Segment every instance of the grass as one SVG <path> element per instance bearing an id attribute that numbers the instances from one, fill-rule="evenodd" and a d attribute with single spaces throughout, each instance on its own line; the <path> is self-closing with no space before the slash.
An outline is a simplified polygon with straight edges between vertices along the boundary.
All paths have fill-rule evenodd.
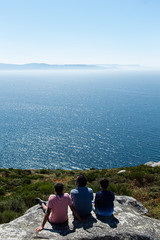
<path id="1" fill-rule="evenodd" d="M 100 189 L 99 180 L 104 177 L 108 178 L 110 182 L 109 190 L 113 191 L 116 195 L 124 195 L 131 196 L 135 198 L 140 202 L 147 208 L 149 212 L 149 216 L 160 220 L 160 167 L 153 168 L 145 165 L 139 165 L 141 166 L 124 168 L 126 172 L 120 174 L 116 174 L 123 168 L 111 169 L 102 169 L 98 170 L 93 168 L 89 170 L 63 170 L 59 169 L 55 170 L 47 169 L 34 170 L 8 169 L 0 169 L 0 223 L 6 223 L 16 218 L 21 215 L 29 208 L 35 204 L 35 200 L 34 200 L 37 196 L 47 201 L 49 195 L 54 192 L 54 184 L 57 182 L 62 182 L 65 188 L 65 192 L 70 192 L 75 186 L 75 180 L 78 174 L 82 172 L 86 174 L 88 181 L 87 186 L 92 188 L 94 192 L 98 192 Z"/>

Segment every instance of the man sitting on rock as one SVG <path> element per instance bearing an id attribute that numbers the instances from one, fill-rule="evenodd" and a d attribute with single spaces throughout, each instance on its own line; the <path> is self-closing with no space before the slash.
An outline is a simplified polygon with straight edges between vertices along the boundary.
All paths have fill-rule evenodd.
<path id="1" fill-rule="evenodd" d="M 56 183 L 55 185 L 55 189 L 56 195 L 50 195 L 49 197 L 47 206 L 46 207 L 46 203 L 39 198 L 36 198 L 37 202 L 42 206 L 43 210 L 45 213 L 45 215 L 41 226 L 36 229 L 36 232 L 43 230 L 44 227 L 47 220 L 52 224 L 59 224 L 64 223 L 68 221 L 68 206 L 70 206 L 70 207 L 73 212 L 73 213 L 79 221 L 82 221 L 80 217 L 76 211 L 72 204 L 72 201 L 70 196 L 68 193 L 64 193 L 64 188 L 62 183 Z"/>
<path id="2" fill-rule="evenodd" d="M 97 216 L 108 217 L 108 216 L 112 216 L 114 209 L 114 201 L 115 197 L 113 192 L 107 190 L 109 183 L 108 179 L 104 178 L 100 181 L 101 190 L 97 194 L 96 192 L 95 201 L 95 207 L 93 207 L 94 210 Z"/>
<path id="3" fill-rule="evenodd" d="M 85 175 L 83 174 L 81 174 L 77 177 L 76 182 L 77 188 L 72 190 L 71 193 L 71 197 L 73 204 L 73 205 L 78 213 L 80 217 L 88 217 L 90 214 L 92 210 L 93 191 L 91 188 L 86 187 L 87 181 L 87 179 Z"/>

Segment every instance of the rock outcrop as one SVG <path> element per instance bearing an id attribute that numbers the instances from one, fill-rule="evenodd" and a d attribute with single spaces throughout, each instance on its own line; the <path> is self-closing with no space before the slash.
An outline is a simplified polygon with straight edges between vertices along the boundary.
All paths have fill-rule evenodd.
<path id="1" fill-rule="evenodd" d="M 145 165 L 153 167 L 160 167 L 160 161 L 158 162 L 151 161 L 144 164 Z"/>
<path id="2" fill-rule="evenodd" d="M 149 218 L 143 214 L 147 214 L 147 210 L 139 203 L 133 198 L 124 196 L 117 196 L 115 202 L 115 210 L 114 217 L 110 218 L 101 219 L 97 219 L 93 211 L 89 222 L 81 223 L 73 218 L 71 211 L 69 209 L 69 220 L 68 225 L 56 226 L 52 226 L 47 222 L 45 226 L 45 229 L 37 234 L 35 233 L 35 229 L 40 226 L 44 215 L 42 209 L 37 205 L 31 208 L 22 216 L 9 223 L 0 225 L 0 240 L 22 240 L 41 239 L 72 240 L 88 240 L 86 239 L 103 240 L 105 239 L 110 240 L 112 239 L 117 240 L 129 240 L 133 239 L 140 240 L 160 240 L 160 221 L 155 219 Z"/>

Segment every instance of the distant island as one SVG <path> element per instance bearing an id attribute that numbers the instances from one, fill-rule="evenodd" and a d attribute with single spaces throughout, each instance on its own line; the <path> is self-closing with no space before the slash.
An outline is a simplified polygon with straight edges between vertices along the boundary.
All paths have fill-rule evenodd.
<path id="1" fill-rule="evenodd" d="M 68 70 L 66 69 L 73 70 L 95 70 L 101 69 L 112 70 L 123 70 L 121 69 L 132 70 L 140 69 L 143 67 L 137 64 L 133 65 L 129 65 L 111 64 L 55 64 L 37 63 L 19 64 L 10 64 L 0 63 L 0 71 L 20 70 Z"/>

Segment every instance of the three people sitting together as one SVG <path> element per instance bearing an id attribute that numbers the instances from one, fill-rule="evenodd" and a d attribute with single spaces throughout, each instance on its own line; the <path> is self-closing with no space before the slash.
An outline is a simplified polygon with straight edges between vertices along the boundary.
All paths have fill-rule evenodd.
<path id="1" fill-rule="evenodd" d="M 59 224 L 64 223 L 68 221 L 68 205 L 75 216 L 80 222 L 85 221 L 90 215 L 93 208 L 97 216 L 111 216 L 114 210 L 114 199 L 115 197 L 113 192 L 107 190 L 108 184 L 108 180 L 104 178 L 100 182 L 101 190 L 96 194 L 94 203 L 92 203 L 93 197 L 93 189 L 86 187 L 87 180 L 84 174 L 81 174 L 77 177 L 76 182 L 77 188 L 72 190 L 70 196 L 68 193 L 64 193 L 64 187 L 62 183 L 55 183 L 55 194 L 49 196 L 48 202 L 46 207 L 46 203 L 39 198 L 35 198 L 42 207 L 45 214 L 43 221 L 41 226 L 36 229 L 36 232 L 41 231 L 44 227 L 47 220 L 52 224 Z"/>

